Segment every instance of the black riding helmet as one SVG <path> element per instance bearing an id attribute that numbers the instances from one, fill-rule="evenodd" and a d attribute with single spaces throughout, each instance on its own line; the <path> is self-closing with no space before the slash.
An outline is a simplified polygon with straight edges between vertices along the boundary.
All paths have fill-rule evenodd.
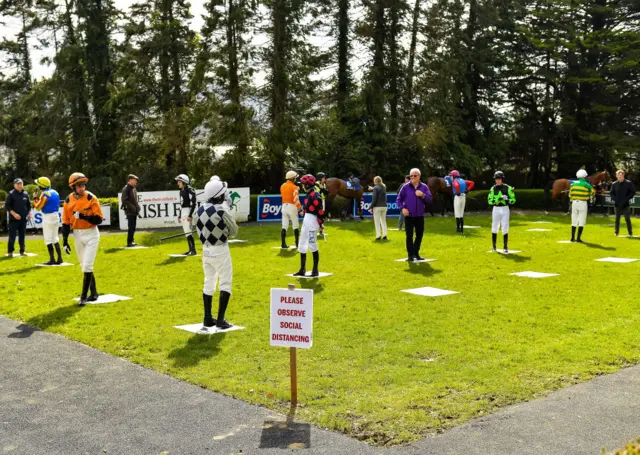
<path id="1" fill-rule="evenodd" d="M 499 178 L 504 180 L 505 176 L 503 172 L 501 171 L 496 171 L 494 174 L 493 178 L 496 179 L 498 179 Z"/>

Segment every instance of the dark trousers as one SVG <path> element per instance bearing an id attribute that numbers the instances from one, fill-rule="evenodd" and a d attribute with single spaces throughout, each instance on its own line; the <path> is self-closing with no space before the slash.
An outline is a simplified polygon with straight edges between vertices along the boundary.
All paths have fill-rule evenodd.
<path id="1" fill-rule="evenodd" d="M 402 229 L 404 224 L 405 218 L 404 214 L 401 211 L 400 214 L 398 221 L 398 229 Z"/>
<path id="2" fill-rule="evenodd" d="M 18 237 L 20 249 L 20 253 L 25 253 L 25 238 L 27 222 L 26 217 L 23 217 L 20 221 L 12 220 L 9 223 L 8 253 L 13 253 L 16 236 Z"/>
<path id="3" fill-rule="evenodd" d="M 134 237 L 136 228 L 137 220 L 137 215 L 127 215 L 128 227 L 127 245 L 128 244 L 130 244 L 134 242 Z"/>
<path id="4" fill-rule="evenodd" d="M 406 231 L 406 247 L 408 256 L 417 256 L 419 253 L 424 231 L 424 217 L 418 217 L 408 216 L 405 217 Z M 415 231 L 415 240 L 414 237 L 414 229 Z"/>
<path id="5" fill-rule="evenodd" d="M 632 226 L 630 216 L 630 207 L 615 207 L 615 233 L 617 234 L 619 233 L 620 221 L 621 216 L 624 215 L 627 227 L 628 234 L 632 236 Z"/>

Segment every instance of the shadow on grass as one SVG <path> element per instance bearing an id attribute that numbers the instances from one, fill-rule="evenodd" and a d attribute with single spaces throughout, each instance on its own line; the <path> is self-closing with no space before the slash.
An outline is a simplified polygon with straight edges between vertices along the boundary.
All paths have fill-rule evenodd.
<path id="1" fill-rule="evenodd" d="M 430 263 L 420 263 L 408 262 L 409 268 L 404 270 L 406 272 L 426 276 L 432 276 L 438 273 L 441 273 L 441 270 L 435 269 L 431 267 Z"/>
<path id="2" fill-rule="evenodd" d="M 34 266 L 30 267 L 26 267 L 19 269 L 14 270 L 5 272 L 0 272 L 0 276 L 12 275 L 17 274 L 23 274 L 27 272 L 33 271 L 36 270 L 43 269 L 45 268 L 38 267 L 34 265 Z"/>
<path id="3" fill-rule="evenodd" d="M 25 324 L 21 324 L 16 327 L 17 332 L 14 332 L 8 335 L 8 338 L 20 339 L 25 338 L 29 338 L 34 332 L 41 331 L 40 329 Z"/>
<path id="4" fill-rule="evenodd" d="M 517 254 L 499 254 L 504 258 L 510 260 L 514 261 L 512 262 L 520 263 L 531 260 L 531 256 L 521 256 Z"/>
<path id="5" fill-rule="evenodd" d="M 182 256 L 180 257 L 169 257 L 164 261 L 160 263 L 157 263 L 156 266 L 164 266 L 173 264 L 183 262 L 187 259 L 187 256 Z"/>
<path id="6" fill-rule="evenodd" d="M 300 283 L 300 288 L 305 289 L 310 289 L 314 291 L 314 294 L 318 294 L 324 290 L 324 284 L 320 282 L 321 281 L 317 278 L 313 279 L 298 279 L 299 285 Z"/>
<path id="7" fill-rule="evenodd" d="M 590 248 L 608 251 L 614 251 L 617 249 L 613 247 L 605 247 L 599 244 L 584 242 L 583 244 L 588 247 Z"/>
<path id="8" fill-rule="evenodd" d="M 210 358 L 216 355 L 220 350 L 219 346 L 226 336 L 226 333 L 220 333 L 218 334 L 204 335 L 196 334 L 191 337 L 184 346 L 174 349 L 169 353 L 168 358 L 173 360 L 174 366 L 179 368 L 196 366 L 202 361 Z"/>
<path id="9" fill-rule="evenodd" d="M 45 330 L 51 327 L 63 324 L 69 319 L 75 315 L 79 311 L 83 309 L 76 304 L 72 304 L 74 305 L 58 308 L 48 313 L 36 316 L 27 321 L 29 325 L 34 326 L 40 329 Z"/>
<path id="10" fill-rule="evenodd" d="M 289 258 L 296 256 L 298 254 L 298 250 L 296 249 L 279 249 L 278 255 L 282 257 Z"/>

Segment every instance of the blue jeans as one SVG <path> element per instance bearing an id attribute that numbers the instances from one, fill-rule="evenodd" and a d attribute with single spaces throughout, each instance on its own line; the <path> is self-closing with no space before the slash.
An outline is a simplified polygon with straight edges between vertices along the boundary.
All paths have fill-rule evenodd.
<path id="1" fill-rule="evenodd" d="M 20 249 L 20 253 L 25 253 L 25 237 L 26 231 L 27 221 L 25 217 L 20 220 L 11 220 L 9 224 L 8 253 L 12 253 L 14 252 L 16 236 L 18 237 Z"/>
<path id="2" fill-rule="evenodd" d="M 405 217 L 401 210 L 400 215 L 398 221 L 398 229 L 402 229 L 405 219 Z"/>

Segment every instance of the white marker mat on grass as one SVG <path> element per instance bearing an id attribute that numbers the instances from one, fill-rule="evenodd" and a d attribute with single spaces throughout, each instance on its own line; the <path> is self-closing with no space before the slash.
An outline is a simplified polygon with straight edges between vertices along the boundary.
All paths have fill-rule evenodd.
<path id="1" fill-rule="evenodd" d="M 205 328 L 201 322 L 196 324 L 191 324 L 178 326 L 174 326 L 174 328 L 187 331 L 192 333 L 205 335 L 209 335 L 219 333 L 224 333 L 233 331 L 244 330 L 245 327 L 233 325 L 233 326 L 227 329 L 220 329 L 216 327 Z"/>
<path id="2" fill-rule="evenodd" d="M 130 297 L 113 294 L 104 294 L 99 296 L 97 300 L 92 302 L 86 302 L 92 304 L 97 304 L 114 303 L 120 301 L 129 300 L 133 299 Z M 79 301 L 81 298 L 74 298 L 73 301 Z"/>
<path id="3" fill-rule="evenodd" d="M 471 226 L 463 225 L 464 229 L 479 229 L 482 227 L 480 226 Z"/>
<path id="4" fill-rule="evenodd" d="M 229 242 L 227 243 L 244 243 L 248 242 L 248 240 L 232 239 L 227 241 Z"/>
<path id="5" fill-rule="evenodd" d="M 572 242 L 569 240 L 560 240 L 558 241 L 557 242 L 557 243 L 564 244 L 569 244 L 574 243 L 576 242 Z"/>
<path id="6" fill-rule="evenodd" d="M 139 245 L 135 245 L 137 246 L 129 247 L 120 247 L 120 249 L 132 250 L 139 249 L 149 249 L 150 247 Z"/>
<path id="7" fill-rule="evenodd" d="M 634 262 L 639 260 L 635 258 L 623 258 L 609 257 L 605 257 L 607 258 L 596 259 L 596 261 L 601 262 L 625 263 L 629 263 Z"/>
<path id="8" fill-rule="evenodd" d="M 190 256 L 183 254 L 168 254 L 169 257 L 196 257 L 201 255 L 197 254 L 194 256 Z"/>
<path id="9" fill-rule="evenodd" d="M 410 262 L 417 263 L 423 263 L 432 262 L 436 261 L 436 259 L 424 258 L 426 259 L 418 260 L 414 260 Z M 397 262 L 408 262 L 408 258 L 403 258 L 401 259 L 394 260 Z"/>
<path id="10" fill-rule="evenodd" d="M 548 221 L 534 221 L 536 222 L 532 222 L 532 224 L 552 224 L 552 222 Z"/>
<path id="11" fill-rule="evenodd" d="M 527 229 L 528 232 L 548 232 L 552 231 L 551 229 L 537 228 L 533 228 L 531 229 Z"/>
<path id="12" fill-rule="evenodd" d="M 36 266 L 43 267 L 56 267 L 69 266 L 73 266 L 74 264 L 66 262 L 64 262 L 60 264 L 51 265 L 44 263 L 40 264 L 36 264 Z"/>
<path id="13" fill-rule="evenodd" d="M 400 292 L 404 292 L 416 295 L 433 297 L 457 294 L 460 292 L 447 290 L 431 287 L 423 287 L 419 288 L 403 290 Z"/>
<path id="14" fill-rule="evenodd" d="M 287 247 L 289 248 L 273 247 L 272 248 L 272 249 L 285 250 L 293 250 L 297 249 L 297 247 L 292 245 L 290 246 Z"/>
<path id="15" fill-rule="evenodd" d="M 300 276 L 294 276 L 294 274 L 286 274 L 286 276 L 291 277 L 303 279 L 310 279 L 315 278 L 332 276 L 333 274 L 334 273 L 320 272 L 318 277 L 312 277 L 311 274 L 313 272 L 306 272 L 306 274 L 304 277 Z"/>
<path id="16" fill-rule="evenodd" d="M 500 254 L 506 254 L 504 255 L 511 254 L 517 254 L 523 252 L 520 250 L 509 250 L 505 253 L 503 249 L 497 249 L 497 251 L 496 252 Z M 489 249 L 488 253 L 492 253 L 494 251 L 490 250 Z"/>
<path id="17" fill-rule="evenodd" d="M 539 278 L 544 278 L 548 277 L 559 276 L 559 274 L 549 273 L 545 273 L 529 271 L 525 271 L 525 272 L 512 273 L 509 275 L 520 276 L 518 277 Z"/>
<path id="18" fill-rule="evenodd" d="M 388 228 L 388 230 L 393 231 L 398 231 L 401 229 L 397 228 Z"/>
<path id="19" fill-rule="evenodd" d="M 34 257 L 38 255 L 34 253 L 28 253 L 28 252 L 23 255 L 25 256 L 20 255 L 19 253 L 15 253 L 14 251 L 13 256 L 13 258 L 20 257 L 25 257 L 23 256 L 29 257 Z M 8 257 L 8 254 L 5 254 L 6 257 Z"/>

